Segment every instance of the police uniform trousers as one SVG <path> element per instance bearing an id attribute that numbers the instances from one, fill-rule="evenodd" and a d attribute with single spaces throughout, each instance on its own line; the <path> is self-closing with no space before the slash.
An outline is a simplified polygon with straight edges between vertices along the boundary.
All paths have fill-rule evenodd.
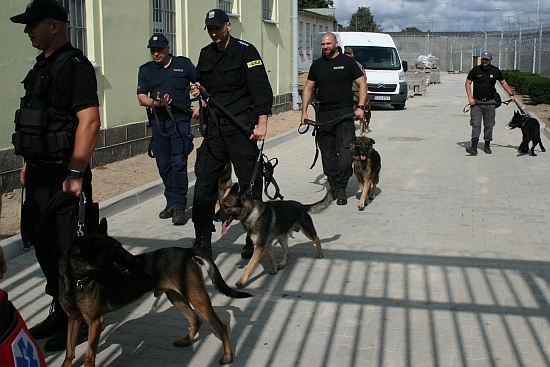
<path id="1" fill-rule="evenodd" d="M 55 200 L 56 205 L 50 206 L 53 210 L 46 219 L 41 218 L 43 213 L 48 211 L 49 205 L 53 204 L 52 199 L 62 188 L 63 181 L 67 178 L 68 165 L 64 163 L 45 163 L 35 164 L 27 163 L 25 178 L 25 199 L 21 214 L 21 233 L 23 237 L 32 239 L 37 259 L 46 278 L 46 286 L 45 291 L 57 303 L 59 290 L 58 286 L 59 272 L 58 264 L 59 260 L 71 244 L 77 237 L 77 230 L 79 199 L 62 194 L 62 200 Z M 83 178 L 83 190 L 89 203 L 92 199 L 92 188 L 91 184 L 92 174 L 88 165 Z M 86 232 L 93 232 L 97 228 L 85 228 Z M 36 227 L 42 221 L 41 228 Z"/>
<path id="2" fill-rule="evenodd" d="M 484 102 L 476 100 L 476 104 L 471 107 L 470 114 L 471 115 L 470 122 L 471 127 L 472 125 L 472 130 L 471 139 L 479 139 L 481 131 L 481 125 L 483 119 L 484 141 L 492 141 L 493 128 L 495 125 L 495 121 L 496 109 L 494 104 L 494 100 Z"/>
<path id="3" fill-rule="evenodd" d="M 206 128 L 204 139 L 201 145 L 197 150 L 195 169 L 196 180 L 194 190 L 192 217 L 196 234 L 201 235 L 205 232 L 215 232 L 213 221 L 215 205 L 218 196 L 218 178 L 227 163 L 231 161 L 241 190 L 249 190 L 255 164 L 259 154 L 259 150 L 256 140 L 249 138 L 249 134 L 230 122 L 217 127 L 208 121 Z M 262 200 L 262 167 L 260 166 L 253 186 L 252 197 L 257 200 Z M 250 126 L 249 116 L 247 115 L 242 120 L 245 125 Z"/>
<path id="4" fill-rule="evenodd" d="M 355 126 L 353 117 L 347 118 L 336 125 L 328 126 L 322 126 L 323 123 L 347 114 L 353 113 L 354 108 L 353 105 L 332 110 L 326 110 L 322 107 L 319 109 L 317 121 L 320 125 L 317 138 L 320 151 L 323 168 L 331 189 L 346 188 L 349 179 L 353 173 L 352 162 L 352 157 L 349 145 L 355 136 Z"/>
<path id="5" fill-rule="evenodd" d="M 176 124 L 168 117 L 159 117 L 159 124 L 157 125 L 156 121 L 151 121 L 152 131 L 152 148 L 159 173 L 164 185 L 164 195 L 166 199 L 167 206 L 171 206 L 175 209 L 185 209 L 187 205 L 188 181 L 188 174 L 187 170 L 188 156 L 193 148 L 193 137 L 190 132 L 190 120 L 188 116 L 175 117 Z"/>

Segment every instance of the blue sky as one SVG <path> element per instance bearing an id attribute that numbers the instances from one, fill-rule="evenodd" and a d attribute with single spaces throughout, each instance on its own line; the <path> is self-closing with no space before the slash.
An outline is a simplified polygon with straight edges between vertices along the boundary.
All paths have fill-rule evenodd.
<path id="1" fill-rule="evenodd" d="M 333 0 L 336 10 L 336 17 L 340 24 L 347 25 L 352 14 L 361 6 L 370 8 L 376 22 L 382 25 L 384 31 L 398 31 L 407 26 L 415 26 L 426 32 L 429 28 L 433 31 L 468 31 L 485 27 L 489 30 L 495 30 L 510 23 L 514 20 L 518 22 L 528 22 L 534 20 L 537 12 L 537 0 L 516 1 L 508 0 L 410 0 L 390 0 L 376 1 L 354 0 Z M 538 0 L 542 20 L 549 17 L 550 0 Z M 530 13 L 515 19 L 511 16 L 525 13 Z"/>

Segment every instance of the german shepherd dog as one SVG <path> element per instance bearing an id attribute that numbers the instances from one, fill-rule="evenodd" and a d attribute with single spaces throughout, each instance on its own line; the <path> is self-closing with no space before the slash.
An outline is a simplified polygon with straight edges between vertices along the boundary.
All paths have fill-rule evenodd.
<path id="1" fill-rule="evenodd" d="M 381 167 L 381 158 L 378 152 L 372 147 L 375 143 L 374 139 L 364 136 L 360 136 L 354 138 L 350 144 L 350 148 L 353 159 L 353 167 L 355 175 L 361 188 L 362 192 L 359 202 L 358 208 L 362 211 L 368 203 L 368 199 L 374 199 L 376 192 L 376 187 L 379 181 L 379 174 Z"/>
<path id="2" fill-rule="evenodd" d="M 371 111 L 371 104 L 368 98 L 365 104 L 367 108 L 367 109 L 364 113 L 364 118 L 359 120 L 359 133 L 362 135 L 366 134 L 370 131 L 369 128 L 370 123 L 372 114 Z"/>
<path id="3" fill-rule="evenodd" d="M 69 317 L 66 356 L 62 366 L 70 367 L 75 356 L 75 350 L 80 325 L 83 319 L 89 326 L 88 339 L 84 367 L 95 367 L 95 358 L 105 314 L 118 309 L 136 300 L 144 294 L 153 291 L 157 297 L 165 293 L 170 301 L 190 323 L 190 329 L 188 335 L 174 342 L 175 346 L 181 347 L 191 345 L 203 321 L 199 317 L 190 304 L 215 328 L 223 343 L 224 353 L 218 363 L 223 364 L 231 364 L 233 357 L 226 325 L 217 317 L 205 287 L 201 267 L 205 267 L 216 289 L 228 297 L 237 298 L 251 297 L 250 294 L 233 290 L 226 284 L 214 262 L 199 250 L 191 248 L 165 248 L 134 256 L 123 248 L 121 243 L 107 235 L 107 221 L 103 218 L 96 233 L 78 238 L 60 261 L 60 303 Z"/>
<path id="4" fill-rule="evenodd" d="M 542 152 L 546 151 L 542 143 L 540 135 L 540 126 L 538 120 L 520 112 L 515 111 L 513 117 L 506 127 L 509 129 L 520 128 L 522 132 L 522 141 L 518 148 L 518 153 L 528 153 L 532 156 L 536 156 L 534 150 L 537 144 L 539 145 Z M 529 151 L 529 142 L 532 142 L 532 146 Z"/>
<path id="5" fill-rule="evenodd" d="M 239 193 L 239 185 L 235 183 L 230 192 L 224 199 L 222 205 L 221 216 L 225 229 L 233 219 L 239 220 L 254 244 L 254 251 L 252 257 L 248 263 L 243 274 L 236 284 L 237 287 L 244 287 L 251 273 L 264 253 L 267 252 L 271 267 L 270 274 L 274 274 L 285 267 L 290 257 L 288 245 L 288 238 L 292 231 L 301 231 L 310 239 L 315 242 L 317 253 L 317 258 L 323 258 L 323 251 L 312 220 L 310 213 L 318 213 L 328 207 L 333 200 L 332 196 L 329 192 L 322 200 L 310 205 L 305 205 L 296 201 L 286 200 L 279 200 L 263 202 L 253 200 L 248 193 Z M 273 253 L 272 242 L 277 239 L 284 251 L 284 257 L 280 263 L 276 264 Z"/>

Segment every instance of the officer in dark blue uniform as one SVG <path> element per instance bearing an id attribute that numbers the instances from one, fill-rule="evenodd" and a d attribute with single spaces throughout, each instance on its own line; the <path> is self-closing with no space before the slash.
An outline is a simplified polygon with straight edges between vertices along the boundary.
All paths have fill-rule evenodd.
<path id="1" fill-rule="evenodd" d="M 150 109 L 149 117 L 152 128 L 152 149 L 165 189 L 164 193 L 167 203 L 165 209 L 158 214 L 161 219 L 172 218 L 173 225 L 182 225 L 186 223 L 185 211 L 187 203 L 188 181 L 187 166 L 188 156 L 193 148 L 193 137 L 190 132 L 190 100 L 188 90 L 190 82 L 195 82 L 195 68 L 191 61 L 185 57 L 171 55 L 168 39 L 162 34 L 154 34 L 150 39 L 148 45 L 153 60 L 142 65 L 139 70 L 137 94 L 140 105 Z"/>
<path id="2" fill-rule="evenodd" d="M 227 14 L 219 9 L 213 9 L 206 14 L 205 28 L 213 42 L 202 49 L 197 64 L 197 81 L 211 97 L 223 105 L 228 112 L 252 130 L 252 134 L 246 132 L 233 121 L 213 103 L 209 103 L 209 110 L 203 143 L 197 150 L 197 157 L 195 165 L 196 180 L 194 193 L 192 219 L 194 223 L 196 239 L 193 246 L 205 249 L 211 253 L 211 233 L 215 230 L 213 222 L 215 203 L 218 197 L 217 190 L 218 177 L 228 162 L 232 163 L 241 188 L 248 189 L 253 181 L 252 193 L 253 199 L 261 200 L 262 175 L 261 166 L 257 175 L 253 177 L 255 161 L 260 153 L 256 142 L 264 140 L 267 132 L 267 121 L 272 109 L 273 94 L 263 62 L 256 48 L 249 43 L 230 36 L 231 25 Z M 253 255 L 253 243 L 247 235 L 246 244 L 241 254 L 243 258 L 248 259 Z M 192 95 L 199 94 L 196 86 L 191 86 Z M 195 106 L 194 116 L 199 116 L 199 106 Z"/>

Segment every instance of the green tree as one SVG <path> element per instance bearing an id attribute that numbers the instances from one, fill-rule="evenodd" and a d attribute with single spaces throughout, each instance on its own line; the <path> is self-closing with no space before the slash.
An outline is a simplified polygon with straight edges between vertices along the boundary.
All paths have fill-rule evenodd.
<path id="1" fill-rule="evenodd" d="M 422 32 L 421 30 L 416 27 L 407 27 L 401 30 L 403 31 L 400 32 Z"/>
<path id="2" fill-rule="evenodd" d="M 374 21 L 374 16 L 371 14 L 370 7 L 359 7 L 357 11 L 351 16 L 347 29 L 348 31 L 369 32 L 381 32 L 383 27 L 379 24 Z"/>
<path id="3" fill-rule="evenodd" d="M 334 6 L 334 4 L 333 0 L 298 0 L 298 8 L 302 9 L 323 8 L 329 8 L 329 6 Z"/>

